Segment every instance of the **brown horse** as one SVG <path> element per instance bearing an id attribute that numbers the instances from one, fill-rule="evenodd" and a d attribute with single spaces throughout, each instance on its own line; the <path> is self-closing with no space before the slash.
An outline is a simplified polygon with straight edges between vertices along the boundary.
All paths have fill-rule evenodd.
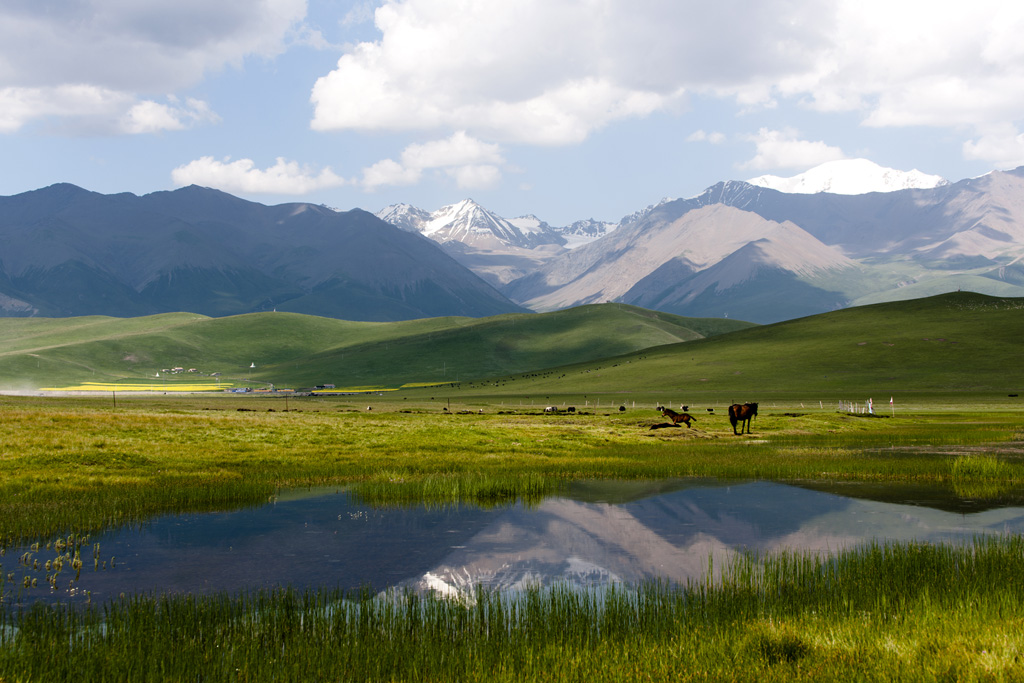
<path id="1" fill-rule="evenodd" d="M 746 429 L 746 433 L 750 434 L 750 426 L 751 420 L 757 415 L 758 407 L 758 403 L 748 403 L 742 404 L 734 404 L 729 407 L 729 418 L 735 434 L 739 435 L 743 434 L 743 426 L 745 423 Z M 736 429 L 738 422 L 741 425 L 738 433 Z"/>
<path id="2" fill-rule="evenodd" d="M 691 427 L 690 422 L 696 420 L 692 416 L 685 412 L 679 413 L 667 407 L 659 407 L 659 410 L 662 412 L 663 416 L 670 418 L 673 424 L 684 423 L 689 428 Z"/>

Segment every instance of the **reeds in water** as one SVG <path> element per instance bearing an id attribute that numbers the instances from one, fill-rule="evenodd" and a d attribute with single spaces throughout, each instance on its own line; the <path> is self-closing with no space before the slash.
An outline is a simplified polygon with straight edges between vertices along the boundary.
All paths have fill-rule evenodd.
<path id="1" fill-rule="evenodd" d="M 378 506 L 433 505 L 448 505 L 471 504 L 486 507 L 513 503 L 520 501 L 526 504 L 537 504 L 545 497 L 563 492 L 567 482 L 533 473 L 499 474 L 468 473 L 416 476 L 396 471 L 381 472 L 369 481 L 354 484 L 351 490 L 355 501 L 362 504 Z"/>
<path id="2" fill-rule="evenodd" d="M 990 454 L 959 455 L 951 462 L 951 479 L 956 495 L 966 498 L 987 499 L 999 498 L 1018 484 L 1018 469 Z"/>

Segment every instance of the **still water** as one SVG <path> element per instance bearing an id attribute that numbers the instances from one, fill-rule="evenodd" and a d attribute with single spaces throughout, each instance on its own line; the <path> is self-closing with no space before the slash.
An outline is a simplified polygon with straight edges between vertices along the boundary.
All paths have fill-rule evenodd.
<path id="1" fill-rule="evenodd" d="M 0 561 L 8 578 L 6 602 L 104 600 L 126 594 L 238 592 L 260 588 L 405 588 L 451 593 L 481 585 L 501 590 L 556 583 L 587 587 L 659 579 L 681 582 L 705 577 L 711 557 L 720 568 L 739 552 L 793 550 L 827 553 L 871 541 L 965 542 L 977 535 L 1024 533 L 1024 497 L 1011 497 L 1005 506 L 975 503 L 938 488 L 849 485 L 821 490 L 757 481 L 728 483 L 703 480 L 676 480 L 660 482 L 584 482 L 573 484 L 565 497 L 548 498 L 536 505 L 382 508 L 358 504 L 345 490 L 291 492 L 262 507 L 219 513 L 173 515 L 155 519 L 140 528 L 93 535 L 82 549 L 83 567 L 76 582 L 73 571 L 64 570 L 53 588 L 45 582 L 42 564 L 57 553 L 41 547 L 26 565 L 18 560 L 28 548 L 10 549 Z M 36 588 L 22 588 L 25 576 L 39 578 Z M 99 543 L 97 569 L 93 559 L 94 543 Z"/>

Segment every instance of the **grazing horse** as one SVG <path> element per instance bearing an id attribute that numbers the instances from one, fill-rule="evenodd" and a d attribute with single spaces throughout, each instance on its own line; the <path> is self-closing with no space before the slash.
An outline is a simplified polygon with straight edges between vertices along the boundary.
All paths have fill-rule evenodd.
<path id="1" fill-rule="evenodd" d="M 729 407 L 729 418 L 735 434 L 739 435 L 743 434 L 743 426 L 745 423 L 746 429 L 746 433 L 750 434 L 750 425 L 752 418 L 756 416 L 758 411 L 758 403 L 746 403 L 744 404 L 734 404 Z M 736 431 L 737 423 L 740 423 L 740 432 Z"/>
<path id="2" fill-rule="evenodd" d="M 662 412 L 663 416 L 670 418 L 673 424 L 684 423 L 689 428 L 691 427 L 690 422 L 696 420 L 692 416 L 685 412 L 679 413 L 667 407 L 659 407 L 659 410 Z"/>

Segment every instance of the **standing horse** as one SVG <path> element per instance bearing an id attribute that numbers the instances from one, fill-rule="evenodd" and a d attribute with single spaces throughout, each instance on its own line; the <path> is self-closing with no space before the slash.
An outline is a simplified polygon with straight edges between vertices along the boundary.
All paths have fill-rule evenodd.
<path id="1" fill-rule="evenodd" d="M 750 434 L 750 425 L 752 418 L 757 415 L 758 407 L 758 403 L 746 403 L 744 404 L 734 404 L 729 407 L 729 418 L 735 434 L 739 435 L 743 434 L 743 426 L 745 423 L 746 429 L 746 433 Z M 741 430 L 737 433 L 736 429 L 738 422 Z"/>
<path id="2" fill-rule="evenodd" d="M 691 427 L 690 422 L 691 420 L 696 421 L 693 417 L 687 413 L 679 413 L 667 407 L 659 407 L 659 410 L 662 412 L 663 416 L 670 418 L 673 424 L 684 423 L 689 428 Z"/>

